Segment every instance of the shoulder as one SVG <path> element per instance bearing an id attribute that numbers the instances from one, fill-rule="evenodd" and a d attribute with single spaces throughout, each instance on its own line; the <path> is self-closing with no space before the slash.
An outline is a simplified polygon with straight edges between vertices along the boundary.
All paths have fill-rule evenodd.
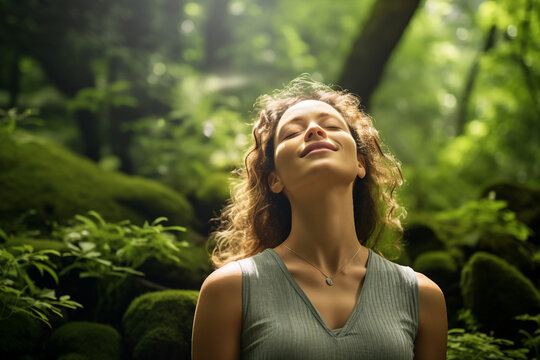
<path id="1" fill-rule="evenodd" d="M 201 287 L 200 295 L 206 294 L 214 296 L 218 295 L 223 296 L 232 295 L 235 289 L 241 290 L 242 276 L 242 272 L 238 262 L 231 262 L 214 271 L 206 278 Z"/>
<path id="2" fill-rule="evenodd" d="M 445 306 L 445 302 L 444 295 L 442 291 L 437 284 L 430 279 L 425 275 L 416 271 L 416 277 L 418 282 L 418 286 L 421 304 L 430 304 L 434 306 Z"/>
<path id="3" fill-rule="evenodd" d="M 242 275 L 240 267 L 237 262 L 231 262 L 210 274 L 204 282 L 201 288 L 195 312 L 192 333 L 192 359 L 238 359 L 242 307 Z"/>
<path id="4" fill-rule="evenodd" d="M 418 285 L 420 302 L 420 315 L 417 334 L 415 342 L 415 359 L 423 360 L 424 359 L 446 359 L 447 325 L 446 305 L 443 293 L 436 283 L 423 274 L 417 272 Z"/>

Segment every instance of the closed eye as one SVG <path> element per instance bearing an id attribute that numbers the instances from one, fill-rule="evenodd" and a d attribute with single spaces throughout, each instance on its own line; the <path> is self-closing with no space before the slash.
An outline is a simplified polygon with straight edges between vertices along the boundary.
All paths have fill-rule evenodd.
<path id="1" fill-rule="evenodd" d="M 291 133 L 285 136 L 283 139 L 284 140 L 291 138 L 297 135 L 298 133 L 299 132 L 294 132 L 292 133 Z"/>

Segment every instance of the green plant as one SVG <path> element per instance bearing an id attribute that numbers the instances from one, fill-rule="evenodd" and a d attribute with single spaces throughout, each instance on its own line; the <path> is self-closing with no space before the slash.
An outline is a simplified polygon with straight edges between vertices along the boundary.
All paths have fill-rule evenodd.
<path id="1" fill-rule="evenodd" d="M 0 319 L 6 319 L 14 313 L 22 313 L 42 321 L 50 326 L 51 313 L 62 316 L 61 308 L 69 308 L 74 309 L 83 305 L 69 299 L 69 294 L 57 297 L 54 289 L 41 288 L 31 279 L 28 272 L 31 267 L 37 269 L 42 276 L 47 272 L 58 284 L 58 276 L 55 270 L 55 265 L 50 261 L 50 256 L 60 256 L 59 252 L 52 250 L 45 250 L 35 251 L 31 245 L 21 245 L 0 249 L 0 298 L 1 304 Z M 0 230 L 0 237 L 7 241 L 7 235 Z"/>
<path id="2" fill-rule="evenodd" d="M 524 346 L 534 351 L 535 357 L 531 360 L 540 360 L 540 314 L 533 316 L 526 314 L 523 315 L 520 315 L 516 317 L 517 320 L 526 321 L 533 321 L 537 323 L 537 327 L 532 334 L 527 331 L 523 329 L 519 329 L 519 333 L 525 337 L 522 342 Z"/>
<path id="3" fill-rule="evenodd" d="M 478 360 L 491 359 L 504 360 L 527 359 L 528 349 L 504 349 L 515 345 L 512 341 L 504 339 L 497 339 L 480 332 L 466 332 L 464 329 L 457 328 L 448 330 L 447 357 L 448 360 Z"/>
<path id="4" fill-rule="evenodd" d="M 515 213 L 507 209 L 507 202 L 500 200 L 495 200 L 492 194 L 490 198 L 472 201 L 457 209 L 440 212 L 435 217 L 437 224 L 436 228 L 440 237 L 457 245 L 462 245 L 474 247 L 482 237 L 493 236 L 497 237 L 508 236 L 524 241 L 527 239 L 531 232 L 529 228 L 517 219 Z"/>
<path id="5" fill-rule="evenodd" d="M 155 220 L 150 224 L 146 221 L 142 227 L 132 224 L 128 220 L 117 223 L 107 223 L 96 211 L 90 211 L 88 217 L 80 215 L 75 215 L 75 222 L 72 226 L 55 228 L 54 235 L 62 239 L 69 249 L 63 256 L 73 257 L 74 261 L 59 272 L 61 276 L 75 269 L 82 270 L 79 274 L 80 278 L 91 277 L 103 278 L 108 277 L 116 277 L 122 280 L 128 275 L 145 275 L 141 272 L 136 270 L 149 258 L 155 258 L 159 261 L 169 261 L 180 263 L 179 257 L 180 247 L 187 246 L 187 242 L 177 242 L 170 231 L 185 231 L 185 228 L 177 226 L 164 226 L 159 223 L 168 220 L 162 217 Z M 120 283 L 112 281 L 111 286 L 115 287 Z"/>
<path id="6" fill-rule="evenodd" d="M 0 109 L 0 129 L 5 129 L 8 134 L 12 134 L 15 130 L 18 123 L 22 123 L 41 124 L 41 120 L 36 116 L 38 115 L 35 110 L 30 109 L 26 109 L 25 111 L 19 113 L 17 108 L 13 108 L 8 110 Z"/>

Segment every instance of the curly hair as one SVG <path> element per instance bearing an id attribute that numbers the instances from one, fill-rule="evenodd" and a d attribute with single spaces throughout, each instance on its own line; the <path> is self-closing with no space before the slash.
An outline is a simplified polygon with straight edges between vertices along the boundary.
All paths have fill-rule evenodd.
<path id="1" fill-rule="evenodd" d="M 245 156 L 244 167 L 236 170 L 237 182 L 233 189 L 231 198 L 217 219 L 219 225 L 216 231 L 211 234 L 210 240 L 216 243 L 210 258 L 216 269 L 232 261 L 249 257 L 269 248 L 276 247 L 286 239 L 291 229 L 291 208 L 287 197 L 282 193 L 276 194 L 271 191 L 268 182 L 268 176 L 274 169 L 274 137 L 279 120 L 287 109 L 295 104 L 305 100 L 319 100 L 333 106 L 344 118 L 357 145 L 357 151 L 364 159 L 366 175 L 363 179 L 357 177 L 353 186 L 353 196 L 355 228 L 357 237 L 360 243 L 380 253 L 377 245 L 385 229 L 390 229 L 401 235 L 403 231 L 400 218 L 404 213 L 394 197 L 395 189 L 403 184 L 403 177 L 398 163 L 391 155 L 383 151 L 378 133 L 374 127 L 371 119 L 360 107 L 360 101 L 356 96 L 345 91 L 335 90 L 326 85 L 313 80 L 307 75 L 303 75 L 293 80 L 284 88 L 258 98 L 256 105 L 258 115 L 253 125 L 252 143 Z M 399 249 L 399 241 L 393 245 Z"/>

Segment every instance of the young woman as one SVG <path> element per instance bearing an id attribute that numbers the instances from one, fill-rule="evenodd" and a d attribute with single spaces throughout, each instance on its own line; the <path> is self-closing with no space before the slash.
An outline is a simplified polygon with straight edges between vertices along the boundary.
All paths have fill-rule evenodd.
<path id="1" fill-rule="evenodd" d="M 397 162 L 381 149 L 380 139 L 369 117 L 359 109 L 359 100 L 352 95 L 302 77 L 292 81 L 285 89 L 259 98 L 260 112 L 253 128 L 253 143 L 245 158 L 245 168 L 239 172 L 240 181 L 232 200 L 221 216 L 221 226 L 214 236 L 216 245 L 211 259 L 217 268 L 202 285 L 195 315 L 192 340 L 193 360 L 220 359 L 445 359 L 447 331 L 446 308 L 443 294 L 437 285 L 425 276 L 383 258 L 376 247 L 383 231 L 401 231 L 399 207 L 392 194 L 403 181 Z"/>

